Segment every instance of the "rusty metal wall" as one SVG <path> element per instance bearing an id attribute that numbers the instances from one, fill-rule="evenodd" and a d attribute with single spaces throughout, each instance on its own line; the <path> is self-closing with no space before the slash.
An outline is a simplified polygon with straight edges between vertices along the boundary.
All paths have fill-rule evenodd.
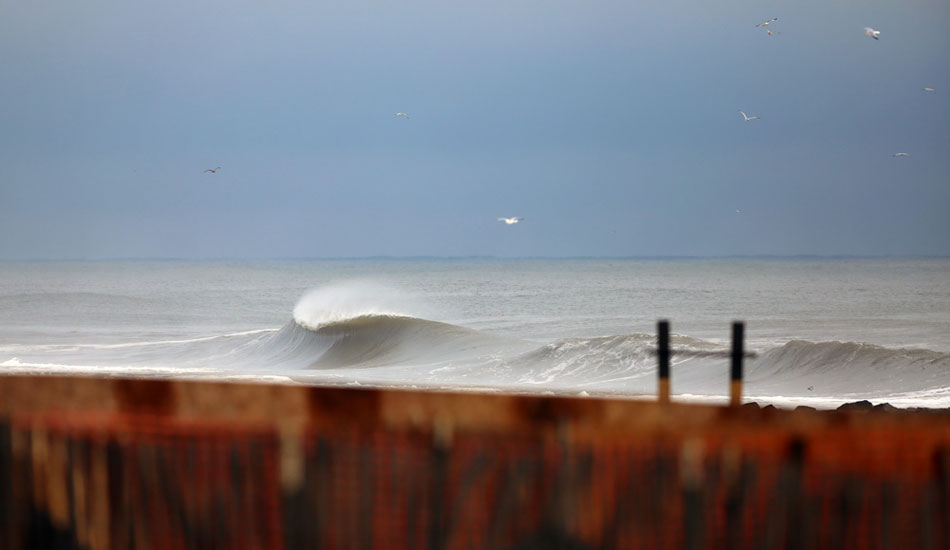
<path id="1" fill-rule="evenodd" d="M 407 548 L 547 548 L 950 548 L 950 417 L 945 413 L 784 411 L 672 405 L 628 401 L 192 383 L 0 377 L 0 398 L 9 397 L 0 407 L 0 548 L 170 548 Z"/>

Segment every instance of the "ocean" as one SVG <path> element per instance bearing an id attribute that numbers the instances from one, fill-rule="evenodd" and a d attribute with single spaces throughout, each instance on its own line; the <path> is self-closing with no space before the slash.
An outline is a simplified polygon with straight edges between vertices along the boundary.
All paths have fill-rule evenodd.
<path id="1" fill-rule="evenodd" d="M 655 331 L 657 319 L 670 320 L 675 349 L 689 351 L 728 350 L 733 320 L 746 322 L 746 347 L 757 355 L 745 363 L 745 400 L 787 407 L 802 405 L 827 408 L 862 399 L 905 407 L 950 407 L 950 259 L 755 259 L 369 259 L 361 260 L 0 262 L 0 372 L 15 373 L 179 378 L 595 396 L 604 395 L 653 400 L 656 393 Z M 728 359 L 682 356 L 673 359 L 671 381 L 674 400 L 720 403 L 728 399 Z"/>

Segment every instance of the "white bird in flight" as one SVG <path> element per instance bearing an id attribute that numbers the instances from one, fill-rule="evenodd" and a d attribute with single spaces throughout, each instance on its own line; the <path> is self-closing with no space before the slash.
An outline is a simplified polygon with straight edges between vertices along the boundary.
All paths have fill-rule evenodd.
<path id="1" fill-rule="evenodd" d="M 909 154 L 905 152 L 898 152 L 891 156 L 898 157 L 904 157 L 909 156 Z"/>
<path id="2" fill-rule="evenodd" d="M 408 114 L 406 113 L 401 112 L 397 112 L 394 116 L 401 117 L 408 119 L 410 118 Z"/>
<path id="3" fill-rule="evenodd" d="M 926 87 L 922 88 L 923 91 L 931 93 L 935 93 L 936 90 L 932 88 Z"/>
<path id="4" fill-rule="evenodd" d="M 881 32 L 869 27 L 865 27 L 865 35 L 868 36 L 872 37 L 873 39 L 878 40 Z"/>
<path id="5" fill-rule="evenodd" d="M 212 169 L 208 169 L 204 170 L 204 172 L 217 173 L 215 172 L 221 169 L 221 167 L 220 166 L 216 166 L 218 167 Z"/>
<path id="6" fill-rule="evenodd" d="M 511 225 L 516 224 L 523 220 L 525 218 L 521 217 L 512 217 L 508 218 L 504 217 L 500 217 L 496 220 L 503 222 L 507 225 Z"/>
<path id="7" fill-rule="evenodd" d="M 772 22 L 777 21 L 778 17 L 771 19 L 759 24 L 755 25 L 755 27 L 760 27 L 766 30 L 768 35 L 770 36 L 774 33 L 769 29 L 769 26 Z"/>
<path id="8" fill-rule="evenodd" d="M 757 119 L 761 118 L 758 116 L 753 116 L 751 117 L 746 115 L 743 110 L 738 110 L 743 117 L 746 122 L 756 119 Z"/>

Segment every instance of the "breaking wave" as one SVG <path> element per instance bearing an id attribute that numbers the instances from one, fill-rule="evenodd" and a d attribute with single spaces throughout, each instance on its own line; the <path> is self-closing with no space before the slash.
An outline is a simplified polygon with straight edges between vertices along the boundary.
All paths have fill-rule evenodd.
<path id="1" fill-rule="evenodd" d="M 617 382 L 655 375 L 657 359 L 655 354 L 656 338 L 653 334 L 638 333 L 634 334 L 588 338 L 570 338 L 548 344 L 517 357 L 511 362 L 513 369 L 518 372 L 518 381 L 529 384 L 562 383 L 566 382 L 582 385 L 600 382 Z M 709 351 L 720 348 L 712 343 L 683 336 L 675 336 L 672 343 L 676 349 L 694 351 Z"/>
<path id="2" fill-rule="evenodd" d="M 393 366 L 408 363 L 428 364 L 441 360 L 460 359 L 483 351 L 497 341 L 497 337 L 459 326 L 407 316 L 389 315 L 360 315 L 356 317 L 324 323 L 313 329 L 294 320 L 261 343 L 254 354 L 267 356 L 270 364 L 295 364 L 299 367 L 328 369 L 332 368 Z"/>
<path id="3" fill-rule="evenodd" d="M 890 391 L 917 391 L 929 388 L 950 386 L 950 354 L 924 349 L 896 349 L 858 342 L 814 342 L 795 340 L 766 351 L 756 360 L 748 378 L 750 383 L 763 386 L 804 384 L 814 392 L 859 392 L 874 389 L 886 389 Z"/>

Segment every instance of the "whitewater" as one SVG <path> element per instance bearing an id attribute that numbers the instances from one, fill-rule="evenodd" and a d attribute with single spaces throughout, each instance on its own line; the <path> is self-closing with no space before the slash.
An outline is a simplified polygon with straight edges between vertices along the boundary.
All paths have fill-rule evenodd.
<path id="1" fill-rule="evenodd" d="M 905 407 L 950 407 L 950 260 L 944 259 L 800 259 L 430 260 L 0 262 L 0 373 L 15 374 L 153 377 L 450 390 L 654 398 L 656 389 L 655 325 L 658 319 L 670 319 L 676 351 L 717 351 L 728 350 L 731 321 L 746 321 L 747 347 L 757 355 L 746 363 L 745 399 L 785 407 L 805 405 L 828 409 L 860 398 Z M 675 400 L 724 403 L 728 392 L 728 361 L 685 354 L 674 358 L 671 377 Z"/>

